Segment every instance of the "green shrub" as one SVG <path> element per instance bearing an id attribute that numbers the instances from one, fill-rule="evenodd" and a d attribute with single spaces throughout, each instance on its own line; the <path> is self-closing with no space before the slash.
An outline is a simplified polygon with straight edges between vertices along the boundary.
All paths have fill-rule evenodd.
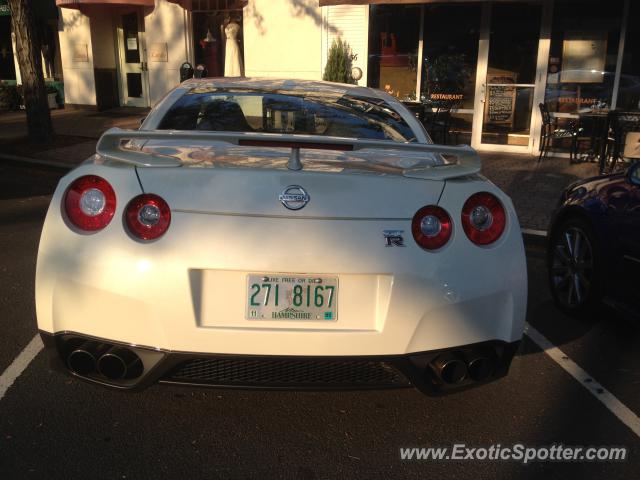
<path id="1" fill-rule="evenodd" d="M 351 74 L 352 62 L 355 56 L 350 53 L 350 49 L 348 43 L 339 38 L 333 41 L 332 45 L 329 51 L 327 62 L 323 76 L 323 80 L 327 81 L 352 84 L 355 83 Z"/>
<path id="2" fill-rule="evenodd" d="M 20 105 L 22 104 L 22 100 L 21 93 L 19 89 L 16 85 L 12 85 L 0 84 L 0 108 L 5 109 L 14 110 L 18 110 Z"/>

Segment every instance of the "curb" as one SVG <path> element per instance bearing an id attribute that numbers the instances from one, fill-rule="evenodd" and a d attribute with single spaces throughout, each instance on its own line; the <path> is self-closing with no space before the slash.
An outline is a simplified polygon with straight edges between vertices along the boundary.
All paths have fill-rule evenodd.
<path id="1" fill-rule="evenodd" d="M 16 155 L 0 153 L 0 160 L 23 163 L 27 164 L 40 166 L 51 167 L 61 169 L 70 170 L 76 167 L 74 166 L 65 163 L 48 160 L 41 159 L 37 159 Z"/>

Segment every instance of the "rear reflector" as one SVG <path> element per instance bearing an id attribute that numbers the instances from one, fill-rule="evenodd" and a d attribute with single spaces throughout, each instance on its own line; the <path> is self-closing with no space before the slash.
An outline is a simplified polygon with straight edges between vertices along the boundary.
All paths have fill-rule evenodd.
<path id="1" fill-rule="evenodd" d="M 417 211 L 412 220 L 412 234 L 417 244 L 422 248 L 428 250 L 435 250 L 444 246 L 448 241 L 451 236 L 452 230 L 452 225 L 451 218 L 443 208 L 433 205 L 423 207 Z"/>
<path id="2" fill-rule="evenodd" d="M 129 202 L 125 210 L 125 222 L 130 232 L 136 237 L 143 240 L 153 240 L 158 238 L 164 234 L 169 227 L 171 219 L 171 212 L 167 203 L 160 196 L 153 194 L 143 194 L 136 197 Z"/>
<path id="3" fill-rule="evenodd" d="M 66 216 L 73 225 L 84 231 L 94 231 L 101 230 L 109 224 L 114 214 L 116 206 L 116 198 L 114 190 L 106 180 L 93 174 L 77 178 L 68 188 L 65 194 L 64 205 Z"/>
<path id="4" fill-rule="evenodd" d="M 506 214 L 503 206 L 498 198 L 493 194 L 486 192 L 478 192 L 467 199 L 462 210 L 462 220 L 463 228 L 468 238 L 474 243 L 478 245 L 487 245 L 492 243 L 499 239 L 505 229 L 506 221 Z"/>

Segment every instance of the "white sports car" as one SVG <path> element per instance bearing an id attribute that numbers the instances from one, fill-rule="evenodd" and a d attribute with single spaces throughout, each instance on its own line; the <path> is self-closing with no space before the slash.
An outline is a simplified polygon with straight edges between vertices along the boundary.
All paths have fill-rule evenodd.
<path id="1" fill-rule="evenodd" d="M 137 131 L 110 129 L 98 142 L 96 154 L 59 181 L 44 224 L 37 261 L 36 298 L 38 324 L 43 340 L 67 371 L 89 381 L 122 389 L 138 389 L 159 382 L 230 387 L 320 389 L 400 387 L 412 385 L 430 395 L 488 382 L 506 374 L 523 332 L 527 294 L 525 254 L 518 221 L 509 197 L 480 175 L 480 160 L 470 147 L 434 145 L 416 118 L 393 97 L 374 89 L 321 82 L 244 79 L 205 79 L 184 82 L 153 109 Z"/>

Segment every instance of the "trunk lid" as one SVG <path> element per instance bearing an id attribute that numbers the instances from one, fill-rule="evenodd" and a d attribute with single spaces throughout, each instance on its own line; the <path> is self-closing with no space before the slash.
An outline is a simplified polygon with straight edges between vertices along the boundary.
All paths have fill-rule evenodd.
<path id="1" fill-rule="evenodd" d="M 182 166 L 174 168 L 137 168 L 138 174 L 144 191 L 162 196 L 174 211 L 228 215 L 275 216 L 306 218 L 355 219 L 410 219 L 421 206 L 437 203 L 445 181 L 408 178 L 401 176 L 405 168 L 425 162 L 424 154 L 403 153 L 400 159 L 385 152 L 367 152 L 301 151 L 303 170 L 295 171 L 287 169 L 290 148 L 218 147 L 147 146 L 143 149 L 150 153 L 177 156 L 182 160 Z"/>

